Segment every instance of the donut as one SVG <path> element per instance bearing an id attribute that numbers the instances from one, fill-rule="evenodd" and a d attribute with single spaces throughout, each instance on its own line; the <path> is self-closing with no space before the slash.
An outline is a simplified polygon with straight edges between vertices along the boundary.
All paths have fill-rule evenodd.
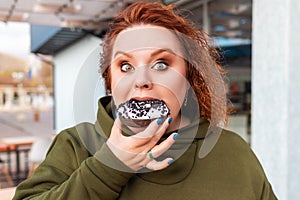
<path id="1" fill-rule="evenodd" d="M 117 112 L 120 119 L 123 124 L 132 127 L 143 127 L 147 126 L 154 120 L 159 118 L 166 119 L 167 117 L 170 113 L 170 111 L 166 104 L 163 100 L 153 99 L 155 100 L 146 100 L 142 101 L 133 99 L 130 100 L 125 102 L 119 105 L 117 109 Z"/>

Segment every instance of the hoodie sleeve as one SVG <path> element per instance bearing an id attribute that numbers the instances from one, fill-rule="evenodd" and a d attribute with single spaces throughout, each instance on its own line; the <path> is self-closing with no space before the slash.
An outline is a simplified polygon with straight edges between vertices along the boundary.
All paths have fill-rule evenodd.
<path id="1" fill-rule="evenodd" d="M 48 152 L 46 159 L 43 161 L 33 174 L 33 176 L 20 184 L 17 188 L 13 200 L 34 199 L 60 200 L 70 199 L 74 200 L 79 199 L 117 199 L 123 187 L 133 175 L 133 173 L 122 172 L 105 165 L 95 157 L 91 156 L 79 139 L 78 135 L 71 131 L 64 131 L 56 137 Z M 122 165 L 121 161 L 118 160 L 104 143 L 100 149 L 96 153 L 98 157 L 107 157 L 118 165 Z"/>
<path id="2" fill-rule="evenodd" d="M 270 184 L 266 179 L 263 186 L 263 188 L 262 193 L 260 199 L 263 200 L 277 200 L 277 198 L 274 193 Z"/>

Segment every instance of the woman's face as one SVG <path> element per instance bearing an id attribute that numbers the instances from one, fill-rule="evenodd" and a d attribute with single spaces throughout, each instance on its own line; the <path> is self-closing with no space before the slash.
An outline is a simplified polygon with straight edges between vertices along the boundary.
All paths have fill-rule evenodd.
<path id="1" fill-rule="evenodd" d="M 186 66 L 181 51 L 180 44 L 175 35 L 170 31 L 162 27 L 150 25 L 136 25 L 121 32 L 116 38 L 112 52 L 112 61 L 110 70 L 111 76 L 111 88 L 114 101 L 117 106 L 131 99 L 142 100 L 147 100 L 154 99 L 163 100 L 167 105 L 170 110 L 170 114 L 174 121 L 178 122 L 182 122 L 180 116 L 180 109 L 189 85 L 186 79 Z"/>

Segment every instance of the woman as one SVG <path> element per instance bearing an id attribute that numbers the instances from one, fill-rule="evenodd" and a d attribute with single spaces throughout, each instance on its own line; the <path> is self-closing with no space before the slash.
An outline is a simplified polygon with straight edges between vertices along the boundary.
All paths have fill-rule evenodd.
<path id="1" fill-rule="evenodd" d="M 210 127 L 220 127 L 227 117 L 225 91 L 222 79 L 223 69 L 217 64 L 215 51 L 210 48 L 207 36 L 202 32 L 193 28 L 187 21 L 174 13 L 172 6 L 164 6 L 158 3 L 146 3 L 138 2 L 128 7 L 118 15 L 112 23 L 103 41 L 103 53 L 101 61 L 102 74 L 105 79 L 107 90 L 111 95 L 100 99 L 97 120 L 95 124 L 83 123 L 64 131 L 57 136 L 51 147 L 45 160 L 37 169 L 31 178 L 25 181 L 18 186 L 14 199 L 159 199 L 276 199 L 276 198 L 259 162 L 247 144 L 236 134 L 223 130 L 220 134 Z M 206 141 L 211 141 L 213 137 L 213 144 L 204 156 L 199 156 Z M 155 108 L 152 115 L 148 109 Z M 144 114 L 155 117 L 144 118 Z"/>

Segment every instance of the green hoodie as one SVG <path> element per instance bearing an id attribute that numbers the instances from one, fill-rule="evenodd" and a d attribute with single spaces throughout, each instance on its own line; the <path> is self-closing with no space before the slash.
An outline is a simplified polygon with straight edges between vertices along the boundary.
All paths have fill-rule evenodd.
<path id="1" fill-rule="evenodd" d="M 96 124 L 84 123 L 65 130 L 58 134 L 49 150 L 46 158 L 35 171 L 32 177 L 21 183 L 17 188 L 14 200 L 21 199 L 69 200 L 102 199 L 153 200 L 161 199 L 166 200 L 197 200 L 239 200 L 276 199 L 271 187 L 258 160 L 246 142 L 234 133 L 223 130 L 215 146 L 209 154 L 203 158 L 199 158 L 199 151 L 205 137 L 211 137 L 206 134 L 209 125 L 207 121 L 201 119 L 197 124 L 193 123 L 187 127 L 179 130 L 180 136 L 167 154 L 176 156 L 176 151 L 180 150 L 183 154 L 164 170 L 145 173 L 133 173 L 120 161 L 115 157 L 105 143 L 106 139 L 109 135 L 113 122 L 109 97 L 100 98 Z M 189 145 L 181 145 L 190 139 L 189 134 L 193 134 L 196 129 L 196 133 Z M 112 163 L 119 168 L 124 168 L 127 172 L 105 165 L 106 162 Z M 183 147 L 189 147 L 183 151 Z"/>

